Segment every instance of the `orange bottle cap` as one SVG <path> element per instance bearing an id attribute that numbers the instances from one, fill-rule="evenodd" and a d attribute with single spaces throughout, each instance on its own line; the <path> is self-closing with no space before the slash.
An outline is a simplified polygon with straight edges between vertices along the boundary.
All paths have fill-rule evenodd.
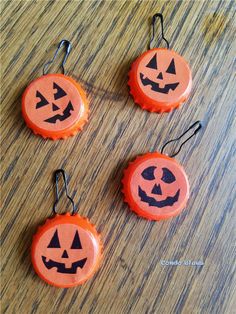
<path id="1" fill-rule="evenodd" d="M 189 95 L 192 87 L 192 80 L 191 71 L 185 59 L 175 52 L 175 51 L 163 48 L 154 48 L 143 53 L 132 65 L 129 75 L 129 80 L 128 84 L 130 87 L 130 93 L 133 97 L 135 102 L 144 109 L 152 112 L 156 112 L 160 113 L 165 112 L 169 112 L 175 108 L 179 107 L 181 103 L 185 101 Z"/>
<path id="2" fill-rule="evenodd" d="M 77 133 L 84 125 L 88 119 L 88 105 L 85 93 L 79 84 L 69 77 L 62 74 L 48 74 L 42 76 L 31 82 L 24 92 L 22 99 L 22 113 L 28 127 L 32 129 L 35 134 L 39 134 L 44 138 L 50 138 L 54 140 L 59 139 L 64 139 Z"/>
<path id="3" fill-rule="evenodd" d="M 53 219 L 48 219 L 44 225 L 39 227 L 37 233 L 34 235 L 31 250 L 31 255 L 33 266 L 37 274 L 45 281 L 49 284 L 59 287 L 67 288 L 83 284 L 88 279 L 93 276 L 100 265 L 102 254 L 102 246 L 100 236 L 93 225 L 88 220 L 77 215 L 72 215 L 67 213 L 64 215 L 56 215 Z"/>
<path id="4" fill-rule="evenodd" d="M 182 167 L 176 161 L 176 160 L 160 153 L 154 152 L 137 157 L 134 161 L 130 163 L 128 167 L 124 172 L 124 176 L 122 181 L 123 185 L 124 201 L 127 202 L 131 209 L 139 215 L 147 219 L 154 220 L 158 220 L 167 219 L 180 213 L 184 208 L 189 197 L 189 185 L 186 173 Z"/>

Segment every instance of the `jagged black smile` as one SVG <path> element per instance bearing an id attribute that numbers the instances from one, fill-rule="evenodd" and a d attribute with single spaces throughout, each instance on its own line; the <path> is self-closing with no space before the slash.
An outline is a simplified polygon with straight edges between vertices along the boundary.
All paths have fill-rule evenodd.
<path id="1" fill-rule="evenodd" d="M 166 94 L 168 94 L 170 90 L 175 90 L 176 88 L 179 84 L 179 82 L 170 84 L 166 84 L 164 88 L 160 88 L 159 85 L 159 83 L 154 82 L 148 78 L 144 78 L 144 76 L 141 72 L 140 74 L 140 78 L 144 86 L 151 85 L 151 89 L 154 91 Z"/>
<path id="2" fill-rule="evenodd" d="M 74 262 L 70 268 L 66 268 L 64 263 L 62 263 L 56 262 L 52 260 L 46 261 L 46 257 L 44 256 L 42 256 L 42 260 L 44 264 L 47 268 L 48 269 L 52 269 L 50 268 L 56 267 L 57 268 L 57 272 L 61 273 L 74 274 L 76 273 L 78 267 L 83 268 L 87 260 L 87 258 L 85 258 L 81 260 Z"/>
<path id="3" fill-rule="evenodd" d="M 71 111 L 75 111 L 74 110 L 73 106 L 71 102 L 69 102 L 67 106 L 63 112 L 64 113 L 60 115 L 60 114 L 55 115 L 52 117 L 45 120 L 44 121 L 46 122 L 55 124 L 58 121 L 56 120 L 63 121 L 70 117 L 71 115 Z"/>
<path id="4" fill-rule="evenodd" d="M 167 206 L 171 206 L 176 202 L 178 201 L 180 192 L 180 188 L 173 197 L 169 196 L 164 200 L 158 201 L 154 198 L 147 195 L 145 191 L 141 189 L 140 185 L 138 188 L 138 194 L 142 202 L 148 203 L 149 206 L 152 206 L 160 208 Z"/>

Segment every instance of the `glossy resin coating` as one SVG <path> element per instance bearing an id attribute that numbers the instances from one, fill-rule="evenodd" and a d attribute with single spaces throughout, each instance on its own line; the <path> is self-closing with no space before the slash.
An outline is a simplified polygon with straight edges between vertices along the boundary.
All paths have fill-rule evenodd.
<path id="1" fill-rule="evenodd" d="M 32 129 L 33 132 L 40 135 L 44 138 L 50 138 L 54 140 L 59 139 L 64 139 L 77 133 L 84 125 L 88 119 L 88 105 L 85 93 L 81 86 L 71 78 L 62 74 L 48 74 L 42 76 L 31 82 L 24 92 L 22 99 L 22 113 L 27 126 Z"/>
<path id="2" fill-rule="evenodd" d="M 148 153 L 138 157 L 124 170 L 124 176 L 122 181 L 123 185 L 124 200 L 134 212 L 143 217 L 152 220 L 160 220 L 170 218 L 179 214 L 184 208 L 189 197 L 189 185 L 187 176 L 182 166 L 179 165 L 175 159 L 156 152 L 157 153 Z"/>
<path id="3" fill-rule="evenodd" d="M 83 218 L 78 215 L 72 215 L 68 213 L 64 215 L 57 215 L 53 218 L 47 220 L 45 224 L 39 227 L 33 239 L 31 252 L 32 262 L 35 270 L 39 277 L 41 278 L 49 284 L 59 287 L 71 287 L 83 284 L 88 279 L 93 276 L 97 269 L 99 268 L 102 256 L 102 245 L 100 237 L 95 228 L 86 218 Z"/>

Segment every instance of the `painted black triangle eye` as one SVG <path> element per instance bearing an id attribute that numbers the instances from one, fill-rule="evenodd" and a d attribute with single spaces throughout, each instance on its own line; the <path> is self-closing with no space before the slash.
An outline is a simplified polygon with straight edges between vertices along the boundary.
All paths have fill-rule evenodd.
<path id="1" fill-rule="evenodd" d="M 73 242 L 71 248 L 72 249 L 82 249 L 82 247 L 78 232 L 79 231 L 76 231 Z"/>
<path id="2" fill-rule="evenodd" d="M 149 180 L 153 180 L 155 179 L 154 172 L 156 168 L 155 166 L 151 166 L 147 168 L 146 168 L 141 174 L 144 179 Z"/>
<path id="3" fill-rule="evenodd" d="M 56 89 L 57 91 L 58 92 L 54 93 L 54 99 L 56 100 L 63 97 L 67 95 L 65 91 L 58 85 L 54 82 L 53 85 L 53 89 Z"/>
<path id="4" fill-rule="evenodd" d="M 157 55 L 155 54 L 146 66 L 146 67 L 154 69 L 157 69 Z"/>
<path id="5" fill-rule="evenodd" d="M 40 100 L 36 105 L 36 109 L 38 109 L 44 106 L 49 104 L 49 103 L 43 95 L 38 91 L 36 91 L 36 97 L 40 98 Z"/>
<path id="6" fill-rule="evenodd" d="M 163 175 L 161 179 L 162 181 L 169 184 L 174 182 L 176 179 L 172 172 L 168 169 L 166 168 L 162 168 L 163 172 Z"/>
<path id="7" fill-rule="evenodd" d="M 58 236 L 58 231 L 56 230 L 48 246 L 48 248 L 59 248 L 61 247 L 60 244 Z"/>
<path id="8" fill-rule="evenodd" d="M 166 71 L 168 73 L 172 74 L 176 74 L 175 64 L 174 59 L 172 59 L 168 68 Z"/>

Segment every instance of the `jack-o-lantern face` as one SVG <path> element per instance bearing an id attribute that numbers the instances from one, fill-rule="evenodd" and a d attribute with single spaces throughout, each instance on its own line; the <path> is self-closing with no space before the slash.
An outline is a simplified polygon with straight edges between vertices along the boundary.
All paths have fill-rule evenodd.
<path id="1" fill-rule="evenodd" d="M 78 269 L 79 268 L 83 269 L 83 268 L 87 261 L 87 257 L 77 260 L 72 261 L 75 257 L 80 255 L 78 251 L 76 252 L 75 250 L 83 250 L 78 230 L 78 228 L 75 232 L 74 236 L 73 241 L 69 247 L 61 247 L 58 233 L 58 229 L 56 229 L 46 249 L 54 249 L 49 251 L 42 255 L 42 260 L 47 269 L 55 268 L 56 272 L 64 274 L 76 274 Z M 68 260 L 71 266 L 66 268 Z M 48 255 L 52 257 L 52 260 L 50 257 L 49 259 Z M 61 260 L 62 258 L 63 262 L 58 262 Z M 63 227 L 66 228 L 66 226 Z"/>
<path id="2" fill-rule="evenodd" d="M 50 284 L 61 287 L 71 287 L 82 283 L 92 275 L 96 269 L 101 253 L 99 238 L 93 226 L 81 218 L 74 216 L 65 215 L 63 216 L 58 216 L 46 223 L 42 229 L 36 235 L 32 247 L 32 259 L 35 269 L 41 278 Z"/>
<path id="3" fill-rule="evenodd" d="M 168 195 L 163 199 L 160 198 L 163 194 L 163 189 L 167 189 L 164 184 L 173 184 L 176 180 L 176 179 L 173 173 L 167 168 L 161 168 L 158 173 L 158 171 L 157 170 L 157 175 L 162 172 L 162 174 L 158 180 L 156 180 L 155 172 L 157 168 L 156 166 L 149 166 L 148 168 L 144 169 L 144 170 L 141 174 L 142 178 L 145 180 L 153 182 L 154 184 L 152 188 L 151 193 L 149 194 L 143 189 L 146 185 L 145 181 L 144 187 L 138 186 L 138 193 L 141 200 L 141 201 L 146 203 L 150 206 L 161 208 L 168 206 L 172 206 L 174 203 L 178 201 L 180 193 L 180 189 L 179 188 L 173 196 Z M 158 194 L 159 195 L 159 201 L 157 198 Z"/>
<path id="4" fill-rule="evenodd" d="M 74 111 L 74 108 L 72 102 L 71 103 L 70 99 L 65 108 L 61 114 L 56 112 L 60 111 L 60 107 L 54 103 L 60 99 L 68 95 L 66 93 L 57 83 L 53 82 L 53 89 L 57 91 L 53 94 L 54 100 L 54 102 L 49 103 L 49 102 L 44 95 L 37 90 L 36 93 L 36 97 L 37 97 L 39 101 L 37 101 L 36 105 L 36 109 L 46 108 L 45 107 L 45 106 L 49 106 L 53 107 L 51 108 L 54 113 L 51 117 L 47 118 L 44 120 L 46 123 L 50 123 L 55 124 L 59 121 L 63 121 L 67 119 L 71 116 L 72 111 Z M 50 112 L 50 110 L 46 109 Z"/>
<path id="5" fill-rule="evenodd" d="M 164 80 L 163 74 L 160 70 L 155 81 L 152 81 L 152 80 L 147 77 L 142 73 L 140 73 L 140 78 L 143 85 L 146 86 L 150 85 L 152 91 L 160 93 L 168 94 L 171 90 L 175 90 L 179 84 L 179 82 L 174 82 L 166 84 L 162 84 L 163 86 L 162 88 L 161 86 L 161 82 L 164 81 Z M 168 67 L 164 73 L 166 73 L 164 75 L 169 74 L 175 75 L 176 77 L 176 72 L 175 61 L 173 57 Z M 158 71 L 157 64 L 157 54 L 155 54 L 151 59 L 146 66 L 148 68 Z M 156 81 L 157 79 L 159 82 Z"/>
<path id="6" fill-rule="evenodd" d="M 184 94 L 188 88 L 191 80 L 191 76 L 189 68 L 185 60 L 179 55 L 175 52 L 171 50 L 165 49 L 152 49 L 142 58 L 142 62 L 140 62 L 138 69 L 138 79 L 139 85 L 143 92 L 149 97 L 155 100 L 163 101 L 164 102 L 168 100 L 174 100 L 178 101 L 180 96 Z"/>
<path id="7" fill-rule="evenodd" d="M 78 124 L 84 124 L 86 118 L 87 118 L 85 94 L 83 92 L 80 86 L 70 78 L 61 74 L 49 74 L 41 77 L 32 82 L 27 88 L 23 96 L 22 107 L 23 115 L 27 123 L 34 131 L 46 137 L 55 136 L 58 134 L 62 137 L 70 130 L 73 132 L 75 128 L 78 128 Z"/>
<path id="8" fill-rule="evenodd" d="M 140 215 L 150 219 L 158 220 L 177 215 L 184 207 L 188 198 L 189 188 L 187 177 L 183 169 L 174 159 L 158 153 L 150 153 L 137 158 L 135 162 L 131 164 L 125 172 L 124 181 L 123 179 L 125 199 L 134 211 L 135 211 Z"/>
<path id="9" fill-rule="evenodd" d="M 129 84 L 131 89 L 130 91 L 137 103 L 147 110 L 160 112 L 169 111 L 174 108 L 178 107 L 181 103 L 185 101 L 190 92 L 192 84 L 191 71 L 185 59 L 172 50 L 159 48 L 155 48 L 146 52 L 137 59 L 132 66 L 130 73 L 130 79 Z"/>

